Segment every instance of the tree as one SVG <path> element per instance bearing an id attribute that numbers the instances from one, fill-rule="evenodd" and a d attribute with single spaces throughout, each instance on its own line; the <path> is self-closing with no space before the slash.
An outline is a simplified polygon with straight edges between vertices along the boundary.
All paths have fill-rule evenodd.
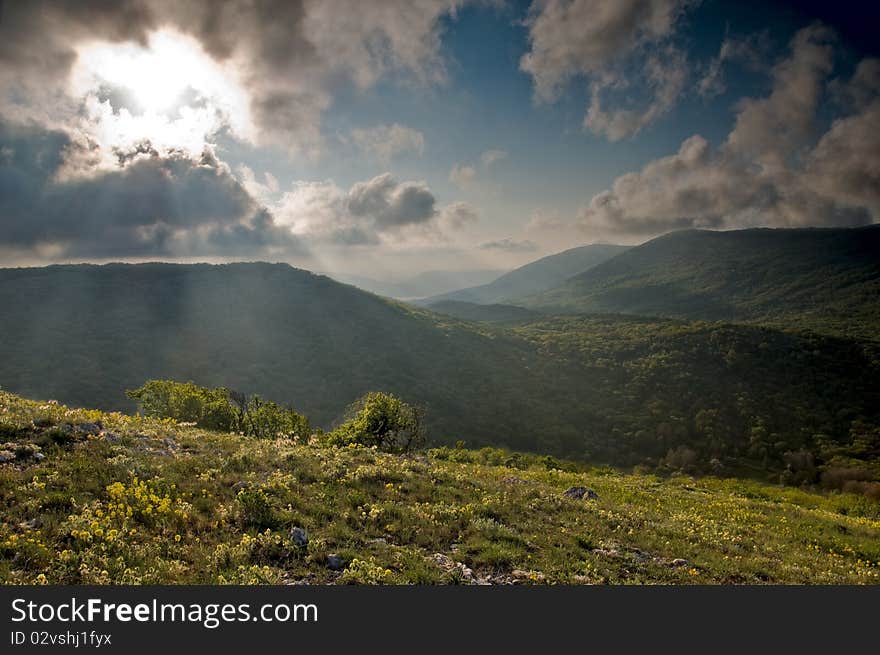
<path id="1" fill-rule="evenodd" d="M 350 406 L 346 414 L 346 421 L 326 436 L 329 444 L 340 445 L 357 444 L 367 446 L 374 446 L 381 450 L 389 452 L 407 452 L 424 444 L 425 438 L 422 410 L 406 403 L 393 395 L 380 392 L 370 392 L 363 396 Z"/>

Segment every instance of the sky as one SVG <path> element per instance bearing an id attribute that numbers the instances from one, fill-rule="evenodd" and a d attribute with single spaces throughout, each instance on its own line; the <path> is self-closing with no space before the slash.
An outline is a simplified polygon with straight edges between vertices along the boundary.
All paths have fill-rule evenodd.
<path id="1" fill-rule="evenodd" d="M 394 280 L 429 270 L 508 269 L 564 249 L 596 242 L 635 244 L 676 229 L 864 225 L 880 220 L 880 62 L 875 31 L 880 12 L 848 1 L 791 3 L 750 0 L 473 0 L 244 0 L 0 1 L 0 266 L 91 261 L 282 261 L 316 271 Z"/>

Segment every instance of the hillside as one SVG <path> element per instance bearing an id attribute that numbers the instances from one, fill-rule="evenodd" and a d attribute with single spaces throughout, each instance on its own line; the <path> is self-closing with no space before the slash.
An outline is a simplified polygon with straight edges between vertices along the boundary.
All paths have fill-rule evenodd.
<path id="1" fill-rule="evenodd" d="M 540 317 L 540 313 L 519 306 L 500 304 L 480 304 L 461 301 L 448 300 L 427 304 L 427 309 L 437 313 L 446 315 L 468 321 L 496 323 L 505 323 L 536 319 Z"/>
<path id="2" fill-rule="evenodd" d="M 361 447 L 343 448 L 263 440 L 201 430 L 167 421 L 67 408 L 51 401 L 38 404 L 0 391 L 0 555 L 0 584 L 708 584 L 877 584 L 880 580 L 880 504 L 848 493 L 824 495 L 731 479 L 630 475 L 496 450 L 433 449 L 426 454 L 396 456 Z"/>
<path id="3" fill-rule="evenodd" d="M 499 429 L 521 439 L 554 416 L 554 407 L 528 403 L 529 371 L 538 369 L 540 360 L 532 347 L 511 335 L 485 334 L 471 326 L 406 306 L 286 265 L 254 264 L 206 265 L 112 264 L 0 270 L 0 334 L 0 386 L 11 391 L 110 410 L 134 410 L 124 393 L 151 378 L 172 378 L 256 393 L 303 410 L 319 425 L 329 426 L 354 399 L 373 389 L 401 394 L 429 410 L 434 432 L 485 441 Z M 530 407 L 522 416 L 505 418 L 514 403 Z M 487 380 L 488 370 L 499 374 Z"/>
<path id="4" fill-rule="evenodd" d="M 626 246 L 595 244 L 571 249 L 545 257 L 509 272 L 490 283 L 421 299 L 418 304 L 429 305 L 443 301 L 461 301 L 479 304 L 494 304 L 535 293 L 558 286 L 571 277 L 587 270 L 625 251 Z"/>
<path id="5" fill-rule="evenodd" d="M 470 323 L 409 307 L 286 265 L 249 264 L 217 265 L 142 265 L 74 266 L 0 270 L 0 384 L 6 391 L 108 410 L 135 410 L 124 392 L 152 379 L 172 379 L 257 394 L 306 414 L 315 426 L 330 427 L 350 403 L 368 391 L 389 391 L 425 409 L 428 432 L 436 442 L 499 446 L 602 463 L 658 467 L 681 447 L 693 452 L 692 469 L 707 472 L 718 466 L 776 480 L 788 468 L 787 453 L 809 451 L 812 464 L 797 475 L 814 484 L 831 468 L 852 467 L 858 481 L 880 480 L 880 357 L 875 346 L 852 340 L 759 327 L 626 317 L 542 318 L 512 325 Z"/>
<path id="6" fill-rule="evenodd" d="M 810 328 L 833 334 L 880 340 L 880 225 L 860 228 L 840 229 L 754 229 L 722 232 L 691 230 L 671 233 L 635 247 L 577 276 L 557 288 L 519 300 L 516 304 L 548 313 L 618 313 L 743 322 Z"/>

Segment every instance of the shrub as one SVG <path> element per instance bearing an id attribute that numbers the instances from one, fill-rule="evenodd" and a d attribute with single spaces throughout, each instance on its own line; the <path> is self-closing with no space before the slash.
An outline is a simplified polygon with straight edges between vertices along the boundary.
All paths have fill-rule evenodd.
<path id="1" fill-rule="evenodd" d="M 242 522 L 245 527 L 252 527 L 260 530 L 275 529 L 279 526 L 280 521 L 267 495 L 261 490 L 240 490 L 236 499 L 240 505 Z"/>
<path id="2" fill-rule="evenodd" d="M 264 438 L 288 437 L 292 438 L 307 437 L 310 433 L 310 426 L 307 418 L 293 410 L 262 399 L 256 395 L 250 396 L 223 388 L 213 388 L 199 387 L 192 382 L 182 383 L 169 380 L 149 380 L 140 388 L 125 392 L 129 397 L 138 401 L 145 415 L 173 419 L 180 422 L 192 423 L 206 429 L 230 432 L 240 432 L 248 436 Z"/>
<path id="3" fill-rule="evenodd" d="M 370 392 L 349 407 L 346 421 L 335 430 L 326 436 L 326 441 L 331 444 L 343 446 L 354 444 L 377 448 L 387 452 L 407 452 L 424 444 L 425 438 L 422 422 L 422 412 L 417 408 L 404 402 L 393 395 L 379 392 Z"/>

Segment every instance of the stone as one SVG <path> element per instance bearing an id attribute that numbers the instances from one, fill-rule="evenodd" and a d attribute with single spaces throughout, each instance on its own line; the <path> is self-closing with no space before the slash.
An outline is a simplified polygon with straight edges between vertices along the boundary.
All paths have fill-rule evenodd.
<path id="1" fill-rule="evenodd" d="M 43 428 L 51 426 L 55 422 L 51 419 L 46 417 L 39 417 L 32 420 L 34 426 L 38 428 Z"/>
<path id="2" fill-rule="evenodd" d="M 682 567 L 687 565 L 688 564 L 688 560 L 681 558 L 677 558 L 672 560 L 671 565 L 674 567 Z"/>
<path id="3" fill-rule="evenodd" d="M 327 556 L 326 562 L 327 568 L 333 571 L 339 571 L 345 568 L 345 564 L 342 557 L 339 554 L 332 553 Z"/>
<path id="4" fill-rule="evenodd" d="M 7 450 L 0 450 L 0 463 L 4 463 L 9 462 L 14 460 L 16 456 L 14 452 Z"/>
<path id="5" fill-rule="evenodd" d="M 293 527 L 290 531 L 289 535 L 291 540 L 298 548 L 305 548 L 308 544 L 309 539 L 307 531 L 303 528 L 299 527 Z"/>
<path id="6" fill-rule="evenodd" d="M 109 442 L 114 444 L 119 443 L 121 439 L 120 436 L 112 432 L 106 431 L 103 434 L 105 440 Z"/>
<path id="7" fill-rule="evenodd" d="M 78 431 L 83 432 L 87 434 L 95 435 L 99 434 L 102 429 L 100 423 L 91 423 L 90 422 L 78 424 L 76 427 Z"/>
<path id="8" fill-rule="evenodd" d="M 42 525 L 42 520 L 38 518 L 33 518 L 19 523 L 19 527 L 23 529 L 30 530 L 36 529 Z"/>
<path id="9" fill-rule="evenodd" d="M 42 453 L 41 452 L 37 452 L 32 456 L 38 461 L 42 461 L 44 460 L 46 456 Z"/>
<path id="10" fill-rule="evenodd" d="M 588 488 L 580 486 L 574 486 L 567 489 L 564 493 L 565 496 L 576 500 L 585 499 L 595 500 L 599 498 L 598 494 L 592 490 Z"/>

